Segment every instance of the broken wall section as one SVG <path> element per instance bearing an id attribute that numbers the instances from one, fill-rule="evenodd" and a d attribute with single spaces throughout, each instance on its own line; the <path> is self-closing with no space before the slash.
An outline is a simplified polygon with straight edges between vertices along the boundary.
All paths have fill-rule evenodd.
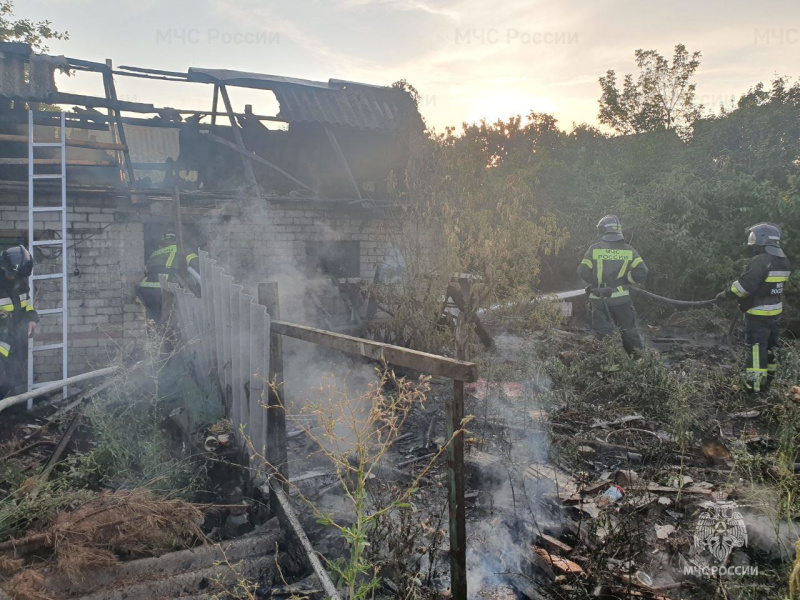
<path id="1" fill-rule="evenodd" d="M 359 205 L 298 200 L 287 202 L 275 201 L 269 204 L 259 205 L 254 201 L 240 209 L 236 215 L 218 217 L 190 217 L 185 219 L 199 230 L 211 257 L 216 259 L 253 294 L 259 281 L 277 280 L 280 284 L 282 319 L 298 322 L 309 322 L 301 310 L 309 305 L 302 296 L 318 281 L 348 278 L 362 278 L 371 281 L 378 266 L 387 254 L 390 243 L 386 221 L 379 210 L 363 208 Z"/>

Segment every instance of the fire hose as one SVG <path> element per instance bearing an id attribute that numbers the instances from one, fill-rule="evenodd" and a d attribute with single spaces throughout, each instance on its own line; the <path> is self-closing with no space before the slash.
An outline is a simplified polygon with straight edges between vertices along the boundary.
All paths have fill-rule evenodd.
<path id="1" fill-rule="evenodd" d="M 696 301 L 677 300 L 661 296 L 636 287 L 631 287 L 630 290 L 633 294 L 643 296 L 681 308 L 693 308 L 708 307 L 720 302 L 716 299 Z M 582 296 L 596 290 L 587 288 L 579 289 L 556 293 L 541 295 L 530 300 L 529 303 L 541 301 L 561 301 Z M 513 302 L 493 305 L 487 309 L 479 309 L 476 313 L 478 317 L 482 317 L 486 312 L 496 310 L 500 308 L 508 308 L 517 304 Z"/>
<path id="2" fill-rule="evenodd" d="M 642 289 L 641 288 L 631 287 L 630 291 L 636 295 L 641 295 L 647 297 L 669 304 L 679 307 L 688 308 L 697 308 L 711 306 L 719 302 L 716 298 L 709 300 L 693 301 L 677 300 L 660 296 Z"/>

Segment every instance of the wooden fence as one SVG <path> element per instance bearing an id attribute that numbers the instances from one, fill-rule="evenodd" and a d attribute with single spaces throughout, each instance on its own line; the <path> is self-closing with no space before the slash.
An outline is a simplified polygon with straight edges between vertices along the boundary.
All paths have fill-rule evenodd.
<path id="1" fill-rule="evenodd" d="M 267 433 L 267 412 L 262 405 L 266 400 L 265 390 L 269 369 L 270 317 L 265 306 L 258 304 L 254 296 L 243 293 L 243 287 L 234 283 L 232 278 L 202 250 L 199 254 L 199 267 L 202 284 L 201 298 L 175 283 L 169 283 L 167 287 L 170 293 L 164 295 L 164 314 L 172 313 L 190 353 L 196 377 L 210 390 L 218 386 L 226 405 L 226 411 L 232 423 L 238 447 L 249 448 L 248 440 L 256 450 L 263 455 Z"/>
<path id="2" fill-rule="evenodd" d="M 477 380 L 477 366 L 473 363 L 430 354 L 392 345 L 281 321 L 277 283 L 259 284 L 258 302 L 208 257 L 202 250 L 199 257 L 202 292 L 201 298 L 173 283 L 167 284 L 162 278 L 162 289 L 166 289 L 164 311 L 171 311 L 191 350 L 197 378 L 207 386 L 220 386 L 240 447 L 249 448 L 248 440 L 269 465 L 270 477 L 262 489 L 270 495 L 270 506 L 294 533 L 307 552 L 311 564 L 321 581 L 329 598 L 339 598 L 330 579 L 315 555 L 292 510 L 285 492 L 288 479 L 285 417 L 277 393 L 265 383 L 274 380 L 282 384 L 281 337 L 288 337 L 453 380 L 453 395 L 446 400 L 446 439 L 452 440 L 447 449 L 451 587 L 453 600 L 467 600 L 466 559 L 466 519 L 464 495 L 464 437 L 461 429 L 464 416 L 464 383 Z M 249 464 L 258 471 L 260 461 L 256 460 Z"/>

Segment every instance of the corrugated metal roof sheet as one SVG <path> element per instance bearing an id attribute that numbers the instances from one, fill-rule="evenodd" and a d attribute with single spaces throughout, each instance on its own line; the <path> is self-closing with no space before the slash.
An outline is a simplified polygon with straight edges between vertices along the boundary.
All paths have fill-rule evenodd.
<path id="1" fill-rule="evenodd" d="M 278 117 L 288 122 L 309 122 L 387 131 L 407 129 L 421 129 L 423 125 L 421 117 L 409 94 L 398 89 L 334 80 L 325 83 L 263 74 L 217 69 L 190 68 L 188 77 L 190 81 L 213 81 L 229 85 L 271 90 L 280 104 Z"/>

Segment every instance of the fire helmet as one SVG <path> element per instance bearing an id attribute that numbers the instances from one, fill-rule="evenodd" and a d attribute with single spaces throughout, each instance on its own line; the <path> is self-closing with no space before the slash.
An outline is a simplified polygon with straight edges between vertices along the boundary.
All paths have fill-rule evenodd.
<path id="1" fill-rule="evenodd" d="M 9 248 L 0 253 L 0 269 L 7 275 L 11 275 L 16 279 L 26 278 L 31 275 L 33 268 L 33 259 L 29 251 L 23 245 L 17 245 Z"/>
<path id="2" fill-rule="evenodd" d="M 597 229 L 600 236 L 603 241 L 620 241 L 624 239 L 622 232 L 621 224 L 618 218 L 614 215 L 605 215 L 597 224 Z"/>
<path id="3" fill-rule="evenodd" d="M 162 236 L 161 241 L 162 242 L 174 242 L 178 239 L 177 238 L 175 231 L 171 229 L 170 229 L 166 231 L 166 233 Z"/>
<path id="4" fill-rule="evenodd" d="M 763 247 L 765 252 L 774 256 L 785 257 L 785 254 L 780 247 L 780 243 L 781 231 L 780 227 L 772 223 L 759 223 L 748 228 L 748 241 L 747 243 L 749 247 L 756 246 Z"/>

